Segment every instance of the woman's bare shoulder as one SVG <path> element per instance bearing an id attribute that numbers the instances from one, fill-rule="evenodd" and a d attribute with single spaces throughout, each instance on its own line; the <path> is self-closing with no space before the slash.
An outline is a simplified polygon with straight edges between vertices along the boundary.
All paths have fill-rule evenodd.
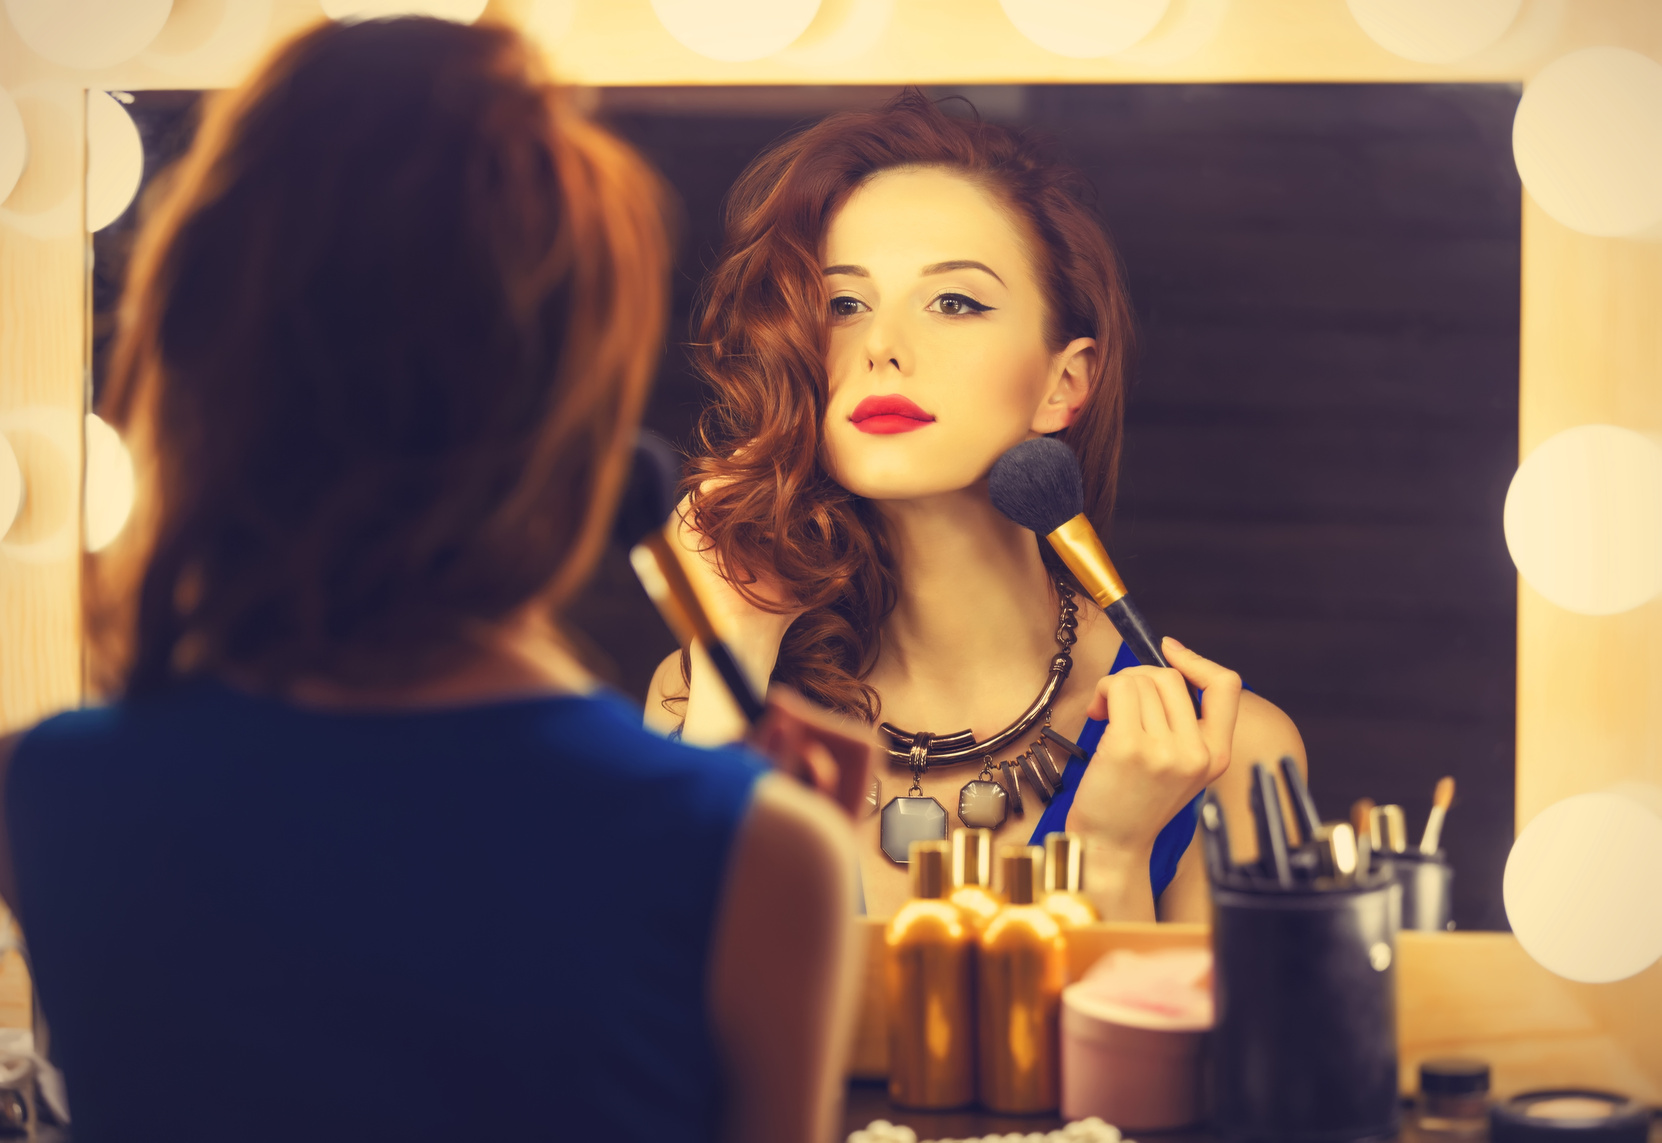
<path id="1" fill-rule="evenodd" d="M 655 671 L 647 691 L 644 708 L 644 723 L 647 728 L 664 734 L 681 727 L 688 688 L 682 669 L 681 654 L 678 650 L 665 657 Z M 666 700 L 672 704 L 666 707 Z"/>
<path id="2" fill-rule="evenodd" d="M 1232 756 L 1235 761 L 1263 761 L 1273 764 L 1284 756 L 1293 756 L 1303 768 L 1306 763 L 1304 744 L 1297 728 L 1289 716 L 1273 703 L 1250 691 L 1242 692 L 1234 739 Z"/>

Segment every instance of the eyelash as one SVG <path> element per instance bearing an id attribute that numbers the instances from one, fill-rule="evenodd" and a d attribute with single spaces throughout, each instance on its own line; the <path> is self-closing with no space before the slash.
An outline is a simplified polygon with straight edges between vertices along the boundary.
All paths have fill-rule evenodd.
<path id="1" fill-rule="evenodd" d="M 941 313 L 944 317 L 962 317 L 987 312 L 995 308 L 979 302 L 966 295 L 948 292 L 938 296 L 930 302 L 932 312 L 942 312 L 934 309 L 937 304 L 950 301 L 963 306 L 965 310 L 955 314 Z M 833 297 L 830 301 L 831 315 L 834 320 L 855 316 L 859 311 L 844 311 L 839 309 L 840 303 L 851 303 L 857 306 L 863 306 L 859 299 L 844 295 Z"/>

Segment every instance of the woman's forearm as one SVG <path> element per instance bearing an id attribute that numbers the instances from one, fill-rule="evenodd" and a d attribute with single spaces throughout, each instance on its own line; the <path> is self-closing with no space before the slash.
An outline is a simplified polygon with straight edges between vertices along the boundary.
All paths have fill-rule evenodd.
<path id="1" fill-rule="evenodd" d="M 736 742 L 745 736 L 748 724 L 740 707 L 735 701 L 712 661 L 701 645 L 695 643 L 692 650 L 688 697 L 681 739 L 692 745 L 713 746 Z M 730 648 L 758 694 L 765 694 L 778 654 L 781 638 L 767 637 L 729 643 Z"/>
<path id="2" fill-rule="evenodd" d="M 1103 921 L 1155 921 L 1157 917 L 1149 873 L 1150 854 L 1126 849 L 1096 834 L 1085 832 L 1084 837 L 1085 892 Z"/>

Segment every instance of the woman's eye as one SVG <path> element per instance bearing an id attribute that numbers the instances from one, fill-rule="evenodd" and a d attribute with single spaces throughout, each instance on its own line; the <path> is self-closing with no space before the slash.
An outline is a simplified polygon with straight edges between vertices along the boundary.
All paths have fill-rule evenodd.
<path id="1" fill-rule="evenodd" d="M 854 297 L 840 296 L 831 298 L 830 305 L 831 313 L 834 318 L 840 318 L 853 316 L 865 309 L 864 304 Z"/>
<path id="2" fill-rule="evenodd" d="M 987 312 L 993 308 L 962 294 L 948 293 L 937 297 L 929 308 L 946 316 L 961 316 L 970 314 Z"/>

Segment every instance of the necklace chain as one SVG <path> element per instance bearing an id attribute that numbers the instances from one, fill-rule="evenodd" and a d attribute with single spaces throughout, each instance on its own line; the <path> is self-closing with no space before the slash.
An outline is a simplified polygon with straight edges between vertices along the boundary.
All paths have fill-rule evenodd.
<path id="1" fill-rule="evenodd" d="M 927 731 L 909 732 L 886 722 L 879 725 L 889 740 L 886 747 L 891 763 L 911 769 L 914 790 L 918 790 L 922 774 L 931 767 L 951 765 L 968 760 L 981 760 L 985 768 L 991 768 L 993 755 L 1024 736 L 1042 721 L 1047 727 L 1050 722 L 1052 704 L 1071 670 L 1071 650 L 1077 639 L 1077 603 L 1072 589 L 1059 577 L 1055 582 L 1060 602 L 1056 639 L 1059 651 L 1052 659 L 1046 681 L 1035 699 L 1015 721 L 983 742 L 978 742 L 968 729 L 948 735 L 934 735 Z"/>

